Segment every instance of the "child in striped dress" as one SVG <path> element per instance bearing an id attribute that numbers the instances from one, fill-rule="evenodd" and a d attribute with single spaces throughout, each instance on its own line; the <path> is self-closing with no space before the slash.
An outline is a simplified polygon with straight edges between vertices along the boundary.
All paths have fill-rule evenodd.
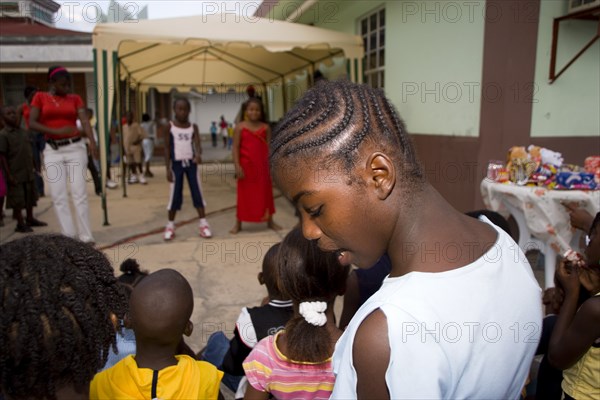
<path id="1" fill-rule="evenodd" d="M 271 396 L 279 400 L 294 399 L 329 399 L 335 380 L 330 360 L 336 343 L 342 332 L 336 327 L 333 307 L 336 296 L 343 294 L 350 266 L 340 266 L 334 253 L 323 253 L 318 248 L 316 242 L 305 239 L 300 228 L 294 228 L 284 239 L 280 246 L 277 256 L 278 262 L 277 280 L 281 291 L 294 301 L 294 315 L 286 325 L 284 330 L 263 339 L 257 344 L 242 365 L 249 383 L 244 399 L 267 399 Z"/>

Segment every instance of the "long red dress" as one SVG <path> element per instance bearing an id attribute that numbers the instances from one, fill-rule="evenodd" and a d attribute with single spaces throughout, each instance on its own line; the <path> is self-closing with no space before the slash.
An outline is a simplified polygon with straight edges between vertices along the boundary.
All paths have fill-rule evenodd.
<path id="1" fill-rule="evenodd" d="M 245 178 L 237 180 L 237 220 L 244 222 L 266 222 L 275 212 L 274 202 L 272 190 L 272 184 L 269 167 L 269 151 L 266 134 L 266 125 L 253 132 L 244 126 L 241 130 L 239 162 L 244 172 Z"/>

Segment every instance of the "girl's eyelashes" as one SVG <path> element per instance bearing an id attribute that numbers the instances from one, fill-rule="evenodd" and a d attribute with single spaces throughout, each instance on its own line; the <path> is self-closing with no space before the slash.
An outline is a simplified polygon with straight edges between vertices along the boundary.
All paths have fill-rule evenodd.
<path id="1" fill-rule="evenodd" d="M 322 210 L 323 206 L 322 205 L 312 209 L 305 209 L 305 210 L 310 217 L 317 217 L 321 215 Z"/>

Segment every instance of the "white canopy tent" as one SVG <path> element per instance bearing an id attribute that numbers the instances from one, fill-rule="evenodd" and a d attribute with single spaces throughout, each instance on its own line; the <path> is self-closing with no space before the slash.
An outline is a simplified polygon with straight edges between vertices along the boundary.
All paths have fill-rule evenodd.
<path id="1" fill-rule="evenodd" d="M 268 86 L 281 86 L 283 93 L 282 97 L 285 111 L 285 85 L 287 79 L 305 71 L 312 73 L 316 65 L 336 57 L 344 57 L 349 60 L 349 78 L 360 82 L 363 51 L 361 37 L 310 26 L 262 18 L 224 14 L 220 15 L 208 15 L 107 24 L 98 24 L 93 31 L 94 64 L 97 87 L 97 113 L 101 155 L 102 181 L 106 179 L 106 147 L 115 100 L 119 95 L 117 82 L 125 80 L 138 94 L 146 92 L 152 88 L 166 93 L 174 89 L 184 92 L 194 89 L 200 92 L 238 90 L 252 84 L 263 88 L 266 94 Z M 103 206 L 107 225 L 106 202 L 103 195 Z"/>

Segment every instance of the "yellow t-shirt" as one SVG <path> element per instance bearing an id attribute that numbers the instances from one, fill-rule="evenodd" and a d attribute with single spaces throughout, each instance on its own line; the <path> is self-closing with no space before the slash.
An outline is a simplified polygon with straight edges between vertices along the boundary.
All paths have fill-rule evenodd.
<path id="1" fill-rule="evenodd" d="M 211 364 L 203 361 L 197 361 L 186 355 L 177 355 L 178 364 L 159 370 L 156 382 L 154 382 L 154 371 L 147 368 L 138 368 L 135 357 L 131 354 L 110 368 L 95 375 L 90 386 L 90 399 L 152 399 L 152 385 L 156 385 L 156 399 L 217 399 L 219 394 L 219 388 L 223 373 Z"/>
<path id="2" fill-rule="evenodd" d="M 600 339 L 598 339 L 578 361 L 571 367 L 563 371 L 563 380 L 561 385 L 563 392 L 578 400 L 595 400 L 600 398 Z M 594 296 L 600 296 L 599 292 Z"/>

